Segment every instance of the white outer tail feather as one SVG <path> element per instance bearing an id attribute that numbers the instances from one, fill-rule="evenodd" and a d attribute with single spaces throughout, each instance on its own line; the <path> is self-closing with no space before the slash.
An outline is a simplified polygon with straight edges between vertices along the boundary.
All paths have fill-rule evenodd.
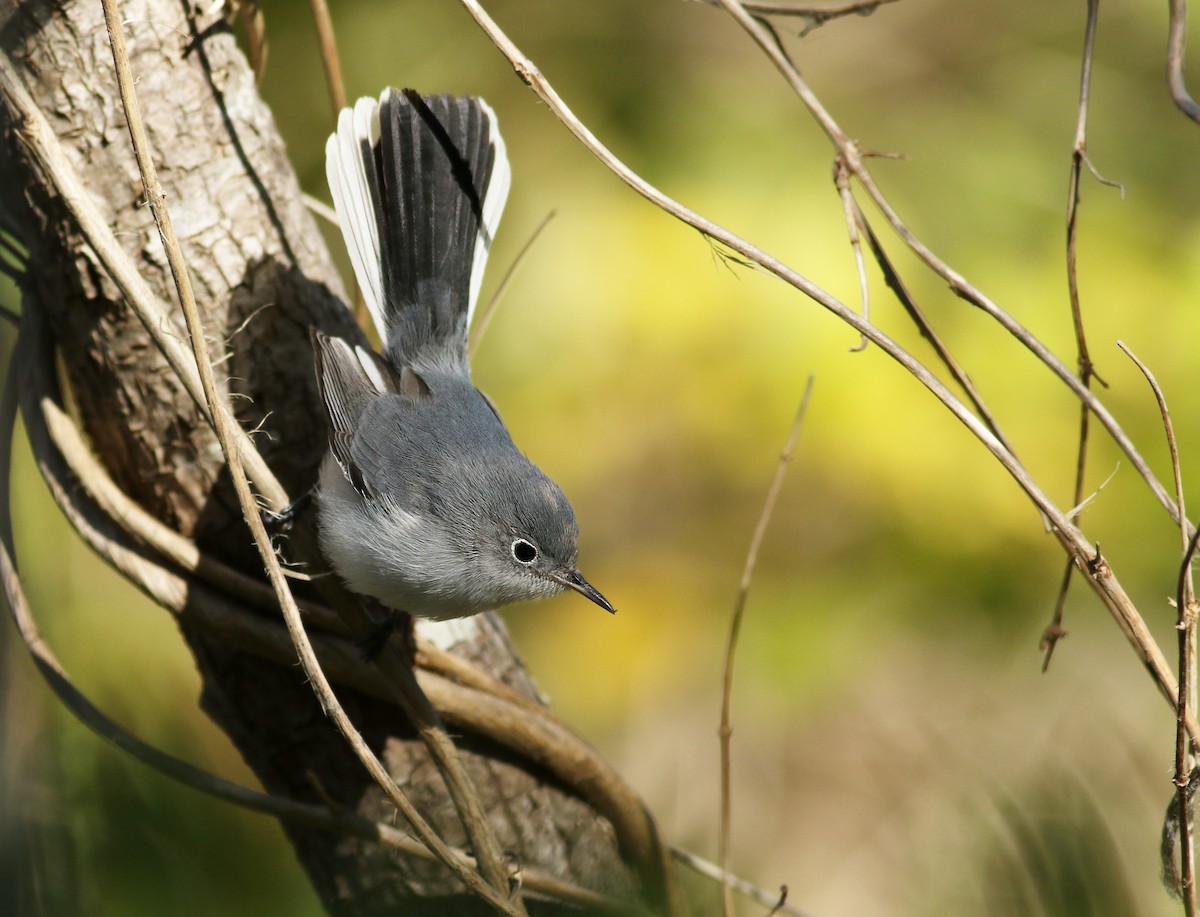
<path id="1" fill-rule="evenodd" d="M 480 98 L 478 102 L 488 117 L 490 138 L 495 152 L 493 166 L 488 188 L 482 203 L 482 230 L 477 238 L 470 282 L 467 322 L 468 328 L 473 319 L 489 251 L 504 209 L 511 184 L 512 174 L 506 151 L 506 147 L 498 129 L 498 122 L 492 108 Z"/>
<path id="2" fill-rule="evenodd" d="M 358 285 L 381 340 L 387 342 L 390 338 L 382 292 L 381 248 L 374 190 L 377 181 L 367 174 L 362 149 L 365 140 L 373 150 L 380 140 L 379 105 L 391 89 L 385 89 L 379 100 L 365 97 L 340 112 L 336 132 L 330 135 L 326 144 L 326 174 L 336 212 Z M 479 105 L 488 116 L 490 140 L 495 152 L 491 177 L 482 205 L 482 226 L 475 245 L 470 281 L 467 322 L 469 328 L 475 311 L 490 248 L 500 221 L 511 185 L 511 169 L 494 111 L 480 98 Z"/>
<path id="3" fill-rule="evenodd" d="M 361 142 L 365 139 L 373 145 L 379 141 L 378 110 L 376 101 L 365 97 L 358 100 L 354 107 L 343 109 L 339 115 L 337 129 L 326 141 L 326 174 L 332 197 L 355 276 L 367 307 L 380 334 L 385 335 L 385 323 L 381 289 L 380 244 L 376 211 L 361 151 Z"/>

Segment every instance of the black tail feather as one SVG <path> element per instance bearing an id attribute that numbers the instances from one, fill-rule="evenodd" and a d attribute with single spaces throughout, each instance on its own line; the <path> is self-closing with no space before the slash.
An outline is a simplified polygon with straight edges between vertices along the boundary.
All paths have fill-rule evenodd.
<path id="1" fill-rule="evenodd" d="M 483 203 L 495 161 L 485 114 L 475 99 L 440 96 L 424 97 L 407 90 L 384 94 L 380 109 L 379 173 L 382 177 L 383 219 L 380 232 L 384 295 L 390 317 L 385 353 L 397 363 L 441 358 L 465 366 L 471 278 L 477 240 L 484 228 Z"/>
<path id="2" fill-rule="evenodd" d="M 378 104 L 366 99 L 341 114 L 339 129 L 327 145 L 329 181 L 360 283 L 383 341 L 385 354 L 392 365 L 449 365 L 466 370 L 466 335 L 491 241 L 507 194 L 511 174 L 492 110 L 481 99 L 446 95 L 422 96 L 411 90 L 387 89 Z"/>

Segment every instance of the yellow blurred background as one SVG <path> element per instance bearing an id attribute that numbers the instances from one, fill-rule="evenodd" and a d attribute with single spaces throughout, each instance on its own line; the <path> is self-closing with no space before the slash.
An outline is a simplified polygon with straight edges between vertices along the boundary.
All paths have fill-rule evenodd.
<path id="1" fill-rule="evenodd" d="M 1078 581 L 1068 602 L 1067 638 L 1044 676 L 1037 642 L 1051 614 L 1065 559 L 1025 497 L 965 429 L 877 347 L 854 353 L 856 334 L 781 282 L 724 261 L 698 234 L 642 201 L 588 155 L 521 83 L 456 2 L 344 0 L 332 8 L 350 95 L 375 94 L 386 84 L 484 95 L 499 114 L 515 178 L 485 295 L 547 212 L 557 214 L 517 272 L 476 360 L 476 383 L 496 399 L 517 441 L 571 495 L 584 531 L 582 570 L 620 609 L 612 618 L 572 596 L 505 612 L 519 647 L 559 715 L 591 740 L 642 792 L 671 840 L 714 857 L 722 651 L 747 544 L 807 376 L 815 376 L 814 400 L 750 592 L 734 682 L 734 836 L 737 871 L 816 915 L 1166 915 L 1180 912 L 1159 884 L 1158 837 L 1172 788 L 1173 717 L 1105 610 Z M 1085 4 L 900 2 L 797 36 L 799 21 L 778 21 L 798 65 L 843 128 L 866 148 L 906 154 L 869 163 L 884 191 L 923 240 L 1074 366 L 1074 345 L 1066 291 L 1064 221 Z M 849 304 L 859 299 L 828 143 L 777 74 L 726 15 L 699 2 L 498 0 L 486 5 L 586 123 L 627 163 L 664 191 L 771 252 Z M 175 786 L 97 740 L 56 706 L 4 624 L 4 792 L 38 828 L 7 828 L 4 876 L 35 874 L 46 914 L 318 915 L 320 910 L 276 825 Z M 1197 472 L 1200 129 L 1171 106 L 1163 83 L 1166 4 L 1106 4 L 1100 26 L 1087 151 L 1124 194 L 1084 176 L 1079 261 L 1087 331 L 1108 404 L 1163 481 L 1170 475 L 1158 411 L 1143 378 L 1115 345 L 1122 339 L 1155 371 L 1172 407 L 1188 485 Z M 197 709 L 198 679 L 173 625 L 69 536 L 22 450 L 15 460 L 18 542 L 30 597 L 55 650 L 96 703 L 143 738 L 226 776 L 253 781 L 228 741 Z M 997 326 L 919 269 L 867 207 L 916 296 L 981 390 L 1027 467 L 1062 509 L 1070 505 L 1079 409 L 1064 387 Z M 1094 430 L 1087 489 L 1102 487 L 1082 518 L 1171 658 L 1179 535 L 1126 460 Z M 306 189 L 325 200 L 322 141 L 332 122 L 306 3 L 267 0 L 270 61 L 263 86 Z M 926 360 L 932 357 L 872 270 L 873 319 Z"/>

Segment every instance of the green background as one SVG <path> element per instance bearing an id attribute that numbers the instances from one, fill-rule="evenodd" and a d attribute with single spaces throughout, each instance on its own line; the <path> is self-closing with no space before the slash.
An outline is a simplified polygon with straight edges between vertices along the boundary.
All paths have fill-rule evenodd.
<path id="1" fill-rule="evenodd" d="M 754 578 L 737 662 L 734 701 L 734 837 L 737 871 L 817 915 L 1177 914 L 1159 881 L 1158 838 L 1171 789 L 1174 719 L 1102 605 L 1077 581 L 1068 604 L 1068 636 L 1044 676 L 1037 641 L 1051 613 L 1065 558 L 1028 501 L 967 430 L 876 347 L 855 353 L 856 334 L 780 281 L 726 262 L 696 233 L 642 201 L 587 154 L 528 91 L 457 3 L 346 1 L 332 7 L 350 96 L 375 95 L 386 84 L 484 95 L 499 114 L 515 179 L 485 295 L 547 212 L 557 215 L 518 270 L 476 361 L 476 382 L 497 400 L 516 440 L 571 495 L 583 528 L 582 570 L 620 609 L 612 618 L 572 595 L 505 613 L 520 648 L 560 716 L 591 740 L 642 792 L 670 839 L 712 858 L 716 851 L 718 724 L 723 646 L 747 544 L 807 376 L 816 376 L 809 416 Z M 1085 4 L 900 2 L 796 36 L 799 24 L 779 21 L 801 70 L 844 129 L 866 148 L 906 154 L 869 163 L 884 192 L 928 245 L 1074 366 L 1065 269 L 1065 213 Z M 584 121 L 633 168 L 664 191 L 782 259 L 847 303 L 859 302 L 828 142 L 770 65 L 726 14 L 700 3 L 671 0 L 511 0 L 487 6 Z M 172 784 L 102 743 L 58 709 L 5 624 L 3 787 L 8 805 L 3 883 L 22 875 L 48 915 L 307 915 L 321 913 L 277 826 Z M 1200 285 L 1200 129 L 1172 107 L 1164 86 L 1166 4 L 1108 3 L 1101 19 L 1087 147 L 1095 167 L 1125 192 L 1084 179 L 1078 263 L 1088 336 L 1109 405 L 1163 481 L 1170 473 L 1159 414 L 1145 381 L 1115 344 L 1122 339 L 1155 371 L 1170 401 L 1189 485 L 1199 455 L 1196 292 Z M 143 738 L 228 777 L 253 782 L 228 741 L 197 711 L 198 678 L 171 622 L 69 538 L 22 450 L 15 460 L 19 550 L 30 596 L 55 651 L 99 706 Z M 1029 470 L 1062 509 L 1071 506 L 1078 403 L 1003 330 L 918 267 L 867 208 L 920 302 L 980 388 Z M 1172 659 L 1179 532 L 1103 434 L 1093 432 L 1087 490 L 1099 490 L 1082 519 Z M 306 3 L 266 3 L 270 58 L 264 86 L 306 190 L 327 200 L 321 150 L 332 121 Z M 931 356 L 872 270 L 872 318 L 925 359 Z"/>

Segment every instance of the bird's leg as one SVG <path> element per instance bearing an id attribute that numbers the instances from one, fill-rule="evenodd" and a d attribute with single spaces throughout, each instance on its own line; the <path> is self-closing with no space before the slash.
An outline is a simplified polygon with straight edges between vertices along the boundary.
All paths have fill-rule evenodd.
<path id="1" fill-rule="evenodd" d="M 264 525 L 272 537 L 279 534 L 285 534 L 291 531 L 300 515 L 311 505 L 314 491 L 310 489 L 299 497 L 290 505 L 278 513 L 267 509 L 261 509 L 260 514 Z"/>
<path id="2" fill-rule="evenodd" d="M 402 639 L 402 653 L 407 663 L 411 665 L 415 658 L 415 633 L 412 616 L 404 612 L 391 609 L 387 609 L 384 617 L 380 620 L 365 634 L 355 639 L 355 644 L 365 661 L 373 661 L 382 651 L 393 634 L 398 631 Z"/>

